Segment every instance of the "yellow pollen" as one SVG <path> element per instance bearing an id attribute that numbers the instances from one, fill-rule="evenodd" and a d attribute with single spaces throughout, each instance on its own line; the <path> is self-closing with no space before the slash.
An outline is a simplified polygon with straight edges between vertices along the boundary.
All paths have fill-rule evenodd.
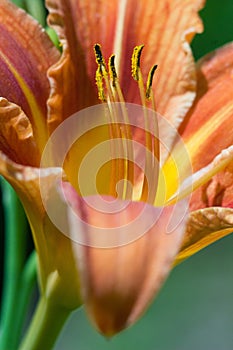
<path id="1" fill-rule="evenodd" d="M 139 79 L 140 61 L 142 50 L 145 47 L 143 46 L 145 45 L 135 46 L 131 60 L 132 74 L 132 76 L 137 82 Z"/>
<path id="2" fill-rule="evenodd" d="M 106 91 L 107 93 L 107 97 L 110 97 L 111 101 L 113 99 L 112 92 L 112 91 L 109 80 L 109 75 L 106 66 L 105 61 L 102 54 L 101 47 L 99 44 L 95 44 L 94 47 L 96 62 L 98 66 L 96 73 L 96 82 L 98 90 L 99 98 L 101 101 L 106 102 L 107 100 L 105 96 L 104 90 L 104 86 L 103 81 L 105 84 Z"/>
<path id="3" fill-rule="evenodd" d="M 106 98 L 104 90 L 103 79 L 103 75 L 100 67 L 98 67 L 96 71 L 96 83 L 98 91 L 98 95 L 99 99 L 103 102 L 106 102 Z"/>

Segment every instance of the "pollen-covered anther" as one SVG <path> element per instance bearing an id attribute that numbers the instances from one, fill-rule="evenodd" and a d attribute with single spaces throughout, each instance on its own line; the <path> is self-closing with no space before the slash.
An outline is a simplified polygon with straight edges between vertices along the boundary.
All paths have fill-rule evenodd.
<path id="1" fill-rule="evenodd" d="M 99 99 L 103 102 L 120 102 L 125 103 L 123 92 L 122 92 L 115 64 L 115 54 L 111 55 L 108 61 L 108 67 L 106 64 L 102 52 L 100 44 L 95 44 L 94 49 L 96 60 L 97 65 L 96 78 L 96 83 L 98 90 L 98 95 Z M 141 102 L 144 107 L 147 107 L 147 101 L 152 100 L 152 108 L 155 108 L 154 98 L 152 92 L 152 88 L 153 78 L 157 65 L 153 65 L 148 75 L 146 86 L 144 84 L 143 77 L 140 66 L 140 62 L 142 51 L 145 45 L 139 45 L 135 46 L 131 59 L 131 67 L 132 77 L 137 81 L 141 99 Z"/>
<path id="2" fill-rule="evenodd" d="M 95 44 L 94 47 L 95 54 L 96 60 L 96 62 L 100 68 L 106 68 L 105 60 L 104 59 L 102 54 L 101 47 L 99 44 Z"/>
<path id="3" fill-rule="evenodd" d="M 109 59 L 109 71 L 110 79 L 112 83 L 113 87 L 116 87 L 117 74 L 115 66 L 115 55 L 111 55 Z"/>
<path id="4" fill-rule="evenodd" d="M 101 46 L 98 44 L 94 44 L 94 49 L 96 60 L 98 67 L 96 71 L 96 82 L 98 90 L 98 95 L 99 99 L 103 102 L 106 102 L 107 99 L 105 93 L 105 88 L 106 90 L 107 95 L 111 95 L 109 80 L 107 69 L 103 55 L 101 50 Z"/>
<path id="5" fill-rule="evenodd" d="M 148 75 L 146 86 L 146 97 L 149 101 L 151 98 L 151 92 L 153 80 L 154 74 L 158 66 L 159 65 L 153 65 Z"/>
<path id="6" fill-rule="evenodd" d="M 131 60 L 132 73 L 132 77 L 137 81 L 138 81 L 140 77 L 139 78 L 140 65 L 140 61 L 142 50 L 144 47 L 144 45 L 139 45 L 134 48 Z"/>

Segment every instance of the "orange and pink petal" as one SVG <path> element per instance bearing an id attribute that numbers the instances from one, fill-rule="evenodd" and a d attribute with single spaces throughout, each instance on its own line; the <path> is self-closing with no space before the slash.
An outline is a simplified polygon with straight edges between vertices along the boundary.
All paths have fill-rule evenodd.
<path id="1" fill-rule="evenodd" d="M 177 205 L 175 214 L 173 205 L 166 208 L 157 208 L 145 203 L 118 200 L 114 198 L 105 196 L 100 197 L 94 196 L 81 198 L 66 182 L 63 186 L 64 196 L 66 200 L 68 213 L 73 210 L 73 214 L 69 215 L 70 233 L 73 243 L 73 250 L 77 260 L 77 266 L 80 273 L 82 296 L 89 316 L 99 331 L 107 336 L 111 336 L 134 323 L 144 312 L 161 287 L 170 270 L 174 259 L 178 251 L 185 229 L 187 202 L 181 202 Z"/>
<path id="2" fill-rule="evenodd" d="M 233 44 L 228 44 L 203 58 L 198 64 L 198 94 L 193 107 L 179 130 L 183 139 L 186 152 L 190 157 L 184 157 L 184 147 L 177 143 L 172 150 L 172 156 L 165 162 L 163 170 L 169 191 L 170 196 L 178 189 L 179 185 L 178 180 L 174 180 L 170 174 L 176 174 L 176 165 L 178 164 L 180 178 L 183 180 L 187 177 L 191 164 L 193 173 L 196 173 L 194 183 L 194 189 L 201 186 L 217 173 L 217 171 L 222 171 L 232 162 L 231 155 L 231 151 L 228 153 L 229 157 L 227 161 L 227 150 L 231 149 L 233 144 L 233 135 L 231 131 L 231 127 L 233 119 L 233 58 Z M 220 165 L 221 152 L 225 160 Z M 215 170 L 216 162 L 217 159 L 218 166 Z M 175 164 L 173 159 L 177 160 Z"/>
<path id="3" fill-rule="evenodd" d="M 49 104 L 51 109 L 50 122 L 55 125 L 77 110 L 96 103 L 97 91 L 95 85 L 95 73 L 97 68 L 93 51 L 93 46 L 97 43 L 101 44 L 104 57 L 108 58 L 112 53 L 116 54 L 116 65 L 126 102 L 141 103 L 137 85 L 131 76 L 131 56 L 135 45 L 146 44 L 142 59 L 143 74 L 147 75 L 152 65 L 158 64 L 159 68 L 154 85 L 156 93 L 156 100 L 158 112 L 165 115 L 177 128 L 191 105 L 195 97 L 196 85 L 195 66 L 189 44 L 195 34 L 203 30 L 202 24 L 197 12 L 204 6 L 204 0 L 189 0 L 184 4 L 181 0 L 152 1 L 134 1 L 130 0 L 112 1 L 101 0 L 97 2 L 82 0 L 47 0 L 47 6 L 50 12 L 49 22 L 58 33 L 63 47 L 63 56 L 60 62 L 49 71 L 50 79 L 54 88 Z M 69 106 L 65 96 L 63 92 L 71 97 L 71 102 Z M 67 77 L 70 82 L 70 87 L 65 84 Z"/>
<path id="4" fill-rule="evenodd" d="M 212 161 L 214 157 L 224 149 L 233 145 L 233 133 L 231 132 L 233 119 L 233 45 L 232 42 L 204 57 L 198 64 L 198 72 L 197 70 L 198 84 L 197 88 L 198 93 L 197 98 L 193 107 L 186 119 L 185 123 L 182 127 L 181 133 L 190 154 L 194 172 L 205 166 Z"/>
<path id="5" fill-rule="evenodd" d="M 0 4 L 0 32 L 1 36 L 0 49 L 0 76 L 1 80 L 0 89 L 0 96 L 4 97 L 20 106 L 31 122 L 37 142 L 41 149 L 44 140 L 42 135 L 46 133 L 46 102 L 50 92 L 49 82 L 47 78 L 47 69 L 58 60 L 59 56 L 58 52 L 41 26 L 31 17 L 8 0 L 2 0 Z"/>

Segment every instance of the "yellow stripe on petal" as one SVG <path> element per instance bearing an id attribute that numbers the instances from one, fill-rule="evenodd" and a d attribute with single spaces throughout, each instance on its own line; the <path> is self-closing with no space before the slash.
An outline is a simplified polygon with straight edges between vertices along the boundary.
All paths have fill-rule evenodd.
<path id="1" fill-rule="evenodd" d="M 183 186 L 181 192 L 182 196 L 190 194 L 192 190 L 207 182 L 213 176 L 219 171 L 223 169 L 233 159 L 230 154 L 227 155 L 224 150 L 230 150 L 229 146 L 233 146 L 232 120 L 233 116 L 233 78 L 232 74 L 233 60 L 233 44 L 230 44 L 206 56 L 198 65 L 197 78 L 198 76 L 197 98 L 193 107 L 180 131 L 189 157 L 183 158 L 184 148 L 177 145 L 173 148 L 172 153 L 173 158 L 176 159 L 177 167 L 179 170 L 179 178 L 177 177 L 175 164 L 171 158 L 166 161 L 162 169 L 167 192 L 167 200 L 170 196 L 174 199 L 178 194 L 174 195 L 185 178 L 189 178 Z M 190 177 L 190 164 L 192 165 L 194 176 Z M 223 151 L 222 155 L 214 161 L 213 160 Z"/>
<path id="2" fill-rule="evenodd" d="M 174 265 L 176 266 L 177 265 L 208 246 L 213 243 L 219 240 L 232 233 L 233 229 L 233 226 L 232 228 L 214 232 L 209 234 L 205 237 L 204 237 L 195 243 L 192 244 L 188 247 L 180 252 L 176 258 Z"/>
<path id="3" fill-rule="evenodd" d="M 233 65 L 233 42 L 209 54 L 200 61 L 197 66 L 197 76 L 198 80 L 197 93 L 197 98 L 193 107 L 180 131 L 189 151 L 194 171 L 201 169 L 213 160 L 220 152 L 233 144 L 232 124 L 233 112 L 233 77 L 232 73 Z"/>
<path id="4" fill-rule="evenodd" d="M 189 195 L 196 189 L 208 182 L 211 178 L 219 172 L 225 169 L 229 164 L 229 163 L 233 162 L 233 145 L 227 149 L 223 150 L 210 164 L 198 171 L 184 181 L 177 192 L 169 198 L 168 203 L 170 204 L 178 199 L 183 198 Z"/>
<path id="5" fill-rule="evenodd" d="M 211 136 L 215 133 L 219 133 L 219 137 L 222 133 L 218 129 L 223 126 L 227 127 L 227 123 L 229 116 L 233 117 L 233 105 L 232 101 L 230 101 L 219 110 L 209 119 L 202 125 L 200 127 L 186 142 L 187 147 L 191 157 L 194 163 L 198 163 L 198 162 L 202 155 L 200 154 L 204 151 L 208 152 L 212 150 L 204 148 L 206 144 L 210 146 L 209 141 L 209 136 Z M 198 167 L 198 164 L 195 166 Z M 214 139 L 213 142 L 214 143 Z"/>

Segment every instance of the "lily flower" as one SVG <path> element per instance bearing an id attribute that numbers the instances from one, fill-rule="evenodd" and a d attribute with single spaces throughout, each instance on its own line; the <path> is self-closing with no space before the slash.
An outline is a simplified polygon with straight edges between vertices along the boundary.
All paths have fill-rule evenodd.
<path id="1" fill-rule="evenodd" d="M 230 127 L 233 116 L 232 90 L 233 44 L 228 44 L 195 64 L 189 45 L 194 35 L 202 31 L 202 24 L 197 14 L 204 4 L 203 0 L 178 1 L 141 1 L 123 0 L 119 1 L 53 0 L 46 1 L 49 12 L 49 23 L 57 31 L 62 47 L 62 54 L 53 46 L 43 30 L 34 20 L 7 0 L 2 0 L 0 6 L 0 77 L 0 172 L 13 186 L 21 199 L 30 223 L 38 256 L 41 294 L 45 299 L 70 310 L 77 308 L 83 301 L 92 320 L 99 331 L 109 336 L 134 323 L 144 311 L 160 288 L 173 265 L 185 259 L 204 247 L 232 232 L 233 222 L 232 195 L 232 180 L 233 138 Z M 122 131 L 119 120 L 109 133 L 109 124 L 96 127 L 74 145 L 65 158 L 63 169 L 56 167 L 57 162 L 48 167 L 42 162 L 47 143 L 71 115 L 84 109 L 101 103 L 98 96 L 112 106 L 118 103 L 124 106 L 130 103 L 145 106 L 154 107 L 153 95 L 155 95 L 156 111 L 165 117 L 167 122 L 158 122 L 158 130 L 147 139 L 149 131 L 145 132 L 143 142 L 138 134 L 139 124 L 126 136 L 128 128 Z M 128 139 L 142 144 L 153 156 L 154 164 L 145 161 L 145 166 L 154 177 L 153 193 L 150 198 L 150 189 L 140 171 L 120 158 L 109 162 L 101 171 L 97 181 L 97 192 L 103 195 L 103 213 L 92 207 L 98 195 L 89 188 L 89 173 L 82 189 L 77 182 L 77 173 L 85 156 L 100 143 L 114 139 Z M 105 248 L 96 245 L 90 240 L 99 228 L 106 230 L 122 228 L 137 218 L 142 211 L 145 215 L 139 222 L 138 230 L 146 234 L 127 244 Z M 119 180 L 128 180 L 132 182 L 133 191 L 114 200 L 118 208 L 125 208 L 115 214 L 108 211 L 116 194 L 113 189 Z M 184 199 L 192 193 L 189 216 L 175 225 L 172 234 L 166 234 L 166 226 L 175 209 L 185 215 L 187 203 Z M 51 219 L 46 210 L 56 205 L 55 210 L 68 224 L 69 230 L 65 235 Z M 116 56 L 116 65 L 111 58 L 109 70 L 103 58 L 111 57 L 113 52 Z M 166 140 L 168 155 L 159 144 L 159 139 Z M 77 231 L 83 238 L 85 244 L 73 240 Z M 72 218 L 72 210 L 80 217 L 79 226 Z M 153 68 L 148 78 L 148 87 L 144 87 L 144 76 Z M 133 51 L 133 60 L 134 80 L 131 76 L 131 57 Z M 183 148 L 177 140 L 177 132 L 181 133 Z M 151 80 L 157 63 L 156 79 Z M 153 225 L 150 221 L 159 215 L 159 219 Z M 136 173 L 136 177 L 130 176 L 132 168 Z M 190 176 L 190 161 L 194 172 Z M 141 58 L 142 44 L 146 44 Z M 92 53 L 95 46 L 96 61 Z M 184 158 L 184 148 L 189 156 Z M 139 187 L 141 195 L 137 196 Z"/>

